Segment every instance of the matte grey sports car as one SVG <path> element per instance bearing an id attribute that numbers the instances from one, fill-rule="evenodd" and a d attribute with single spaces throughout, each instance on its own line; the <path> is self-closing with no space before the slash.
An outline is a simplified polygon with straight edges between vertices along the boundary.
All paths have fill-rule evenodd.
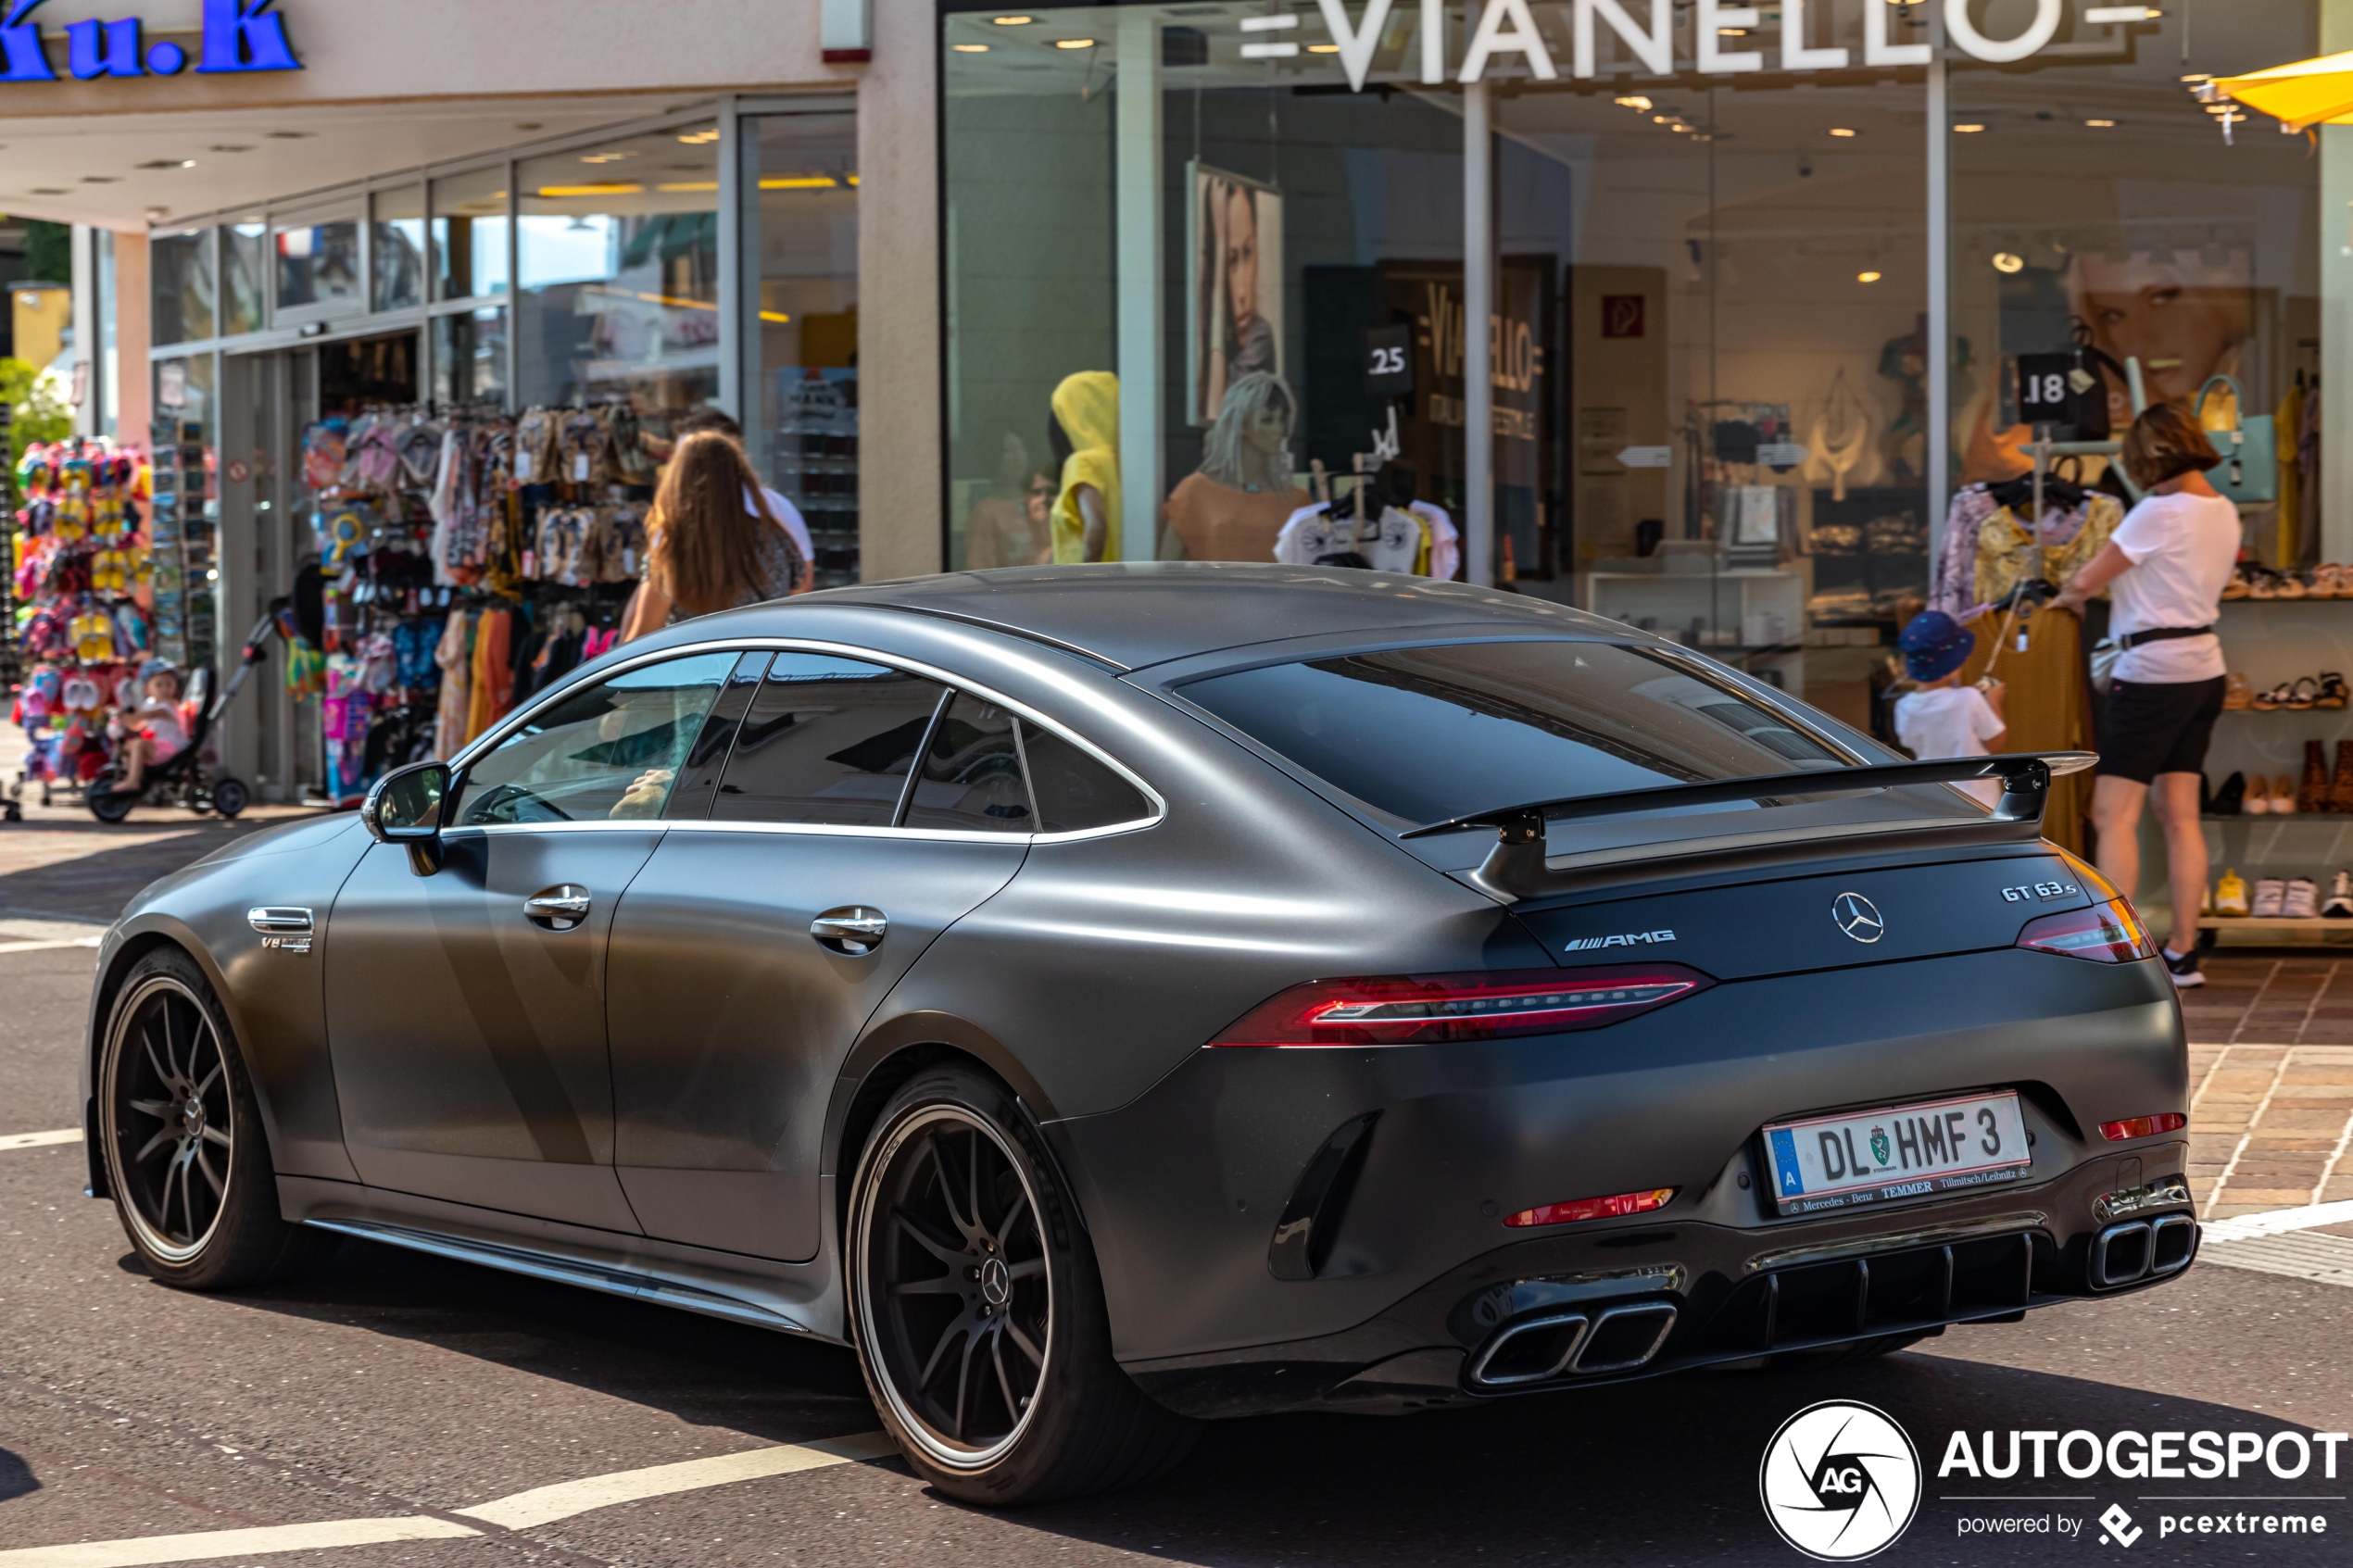
<path id="1" fill-rule="evenodd" d="M 258 834 L 147 889 L 105 940 L 85 1068 L 92 1173 L 157 1277 L 195 1289 L 249 1283 L 334 1231 L 856 1346 L 877 1407 L 919 1474 L 958 1497 L 1005 1503 L 1133 1481 L 1176 1462 L 1202 1417 L 1312 1407 L 1394 1412 L 1731 1362 L 1880 1354 L 1941 1330 L 2177 1276 L 2198 1244 L 2184 1173 L 2185 1047 L 2172 985 L 2124 898 L 2038 834 L 2047 781 L 2086 755 L 1913 763 L 1774 689 L 1668 642 L 1535 598 L 1355 570 L 1117 565 L 980 572 L 832 592 L 683 623 L 585 667 L 453 759 L 388 775 L 360 813 Z M 1991 806 L 1949 781 L 1997 783 Z"/>

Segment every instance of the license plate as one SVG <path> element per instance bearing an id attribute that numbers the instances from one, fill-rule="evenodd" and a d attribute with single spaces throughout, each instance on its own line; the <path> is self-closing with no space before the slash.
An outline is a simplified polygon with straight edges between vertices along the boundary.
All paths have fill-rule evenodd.
<path id="1" fill-rule="evenodd" d="M 1809 1213 L 2009 1182 L 2025 1173 L 2032 1157 L 2016 1094 L 2001 1092 L 1768 1125 L 1763 1129 L 1780 1214 Z"/>

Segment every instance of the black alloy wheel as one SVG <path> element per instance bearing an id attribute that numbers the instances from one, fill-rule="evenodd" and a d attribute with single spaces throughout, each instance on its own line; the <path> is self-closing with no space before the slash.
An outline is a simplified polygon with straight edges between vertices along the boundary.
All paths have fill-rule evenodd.
<path id="1" fill-rule="evenodd" d="M 926 1481 L 964 1500 L 1002 1505 L 1096 1491 L 1141 1480 L 1173 1466 L 1191 1446 L 1196 1424 L 1151 1402 L 1111 1360 L 1108 1321 L 1090 1247 L 1026 1117 L 1002 1085 L 969 1068 L 941 1068 L 921 1074 L 894 1097 L 861 1161 L 851 1200 L 849 1270 L 856 1339 L 871 1395 L 911 1463 Z"/>
<path id="2" fill-rule="evenodd" d="M 97 1083 L 102 1150 L 110 1189 L 126 1231 L 150 1273 L 166 1283 L 188 1288 L 223 1288 L 264 1277 L 309 1248 L 313 1235 L 283 1222 L 253 1090 L 216 997 L 202 972 L 185 953 L 165 947 L 142 957 L 122 983 L 110 1012 Z"/>

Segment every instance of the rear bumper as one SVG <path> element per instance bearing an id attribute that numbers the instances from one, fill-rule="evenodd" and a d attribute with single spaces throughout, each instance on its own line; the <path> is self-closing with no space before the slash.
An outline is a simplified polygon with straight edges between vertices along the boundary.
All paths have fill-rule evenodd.
<path id="1" fill-rule="evenodd" d="M 2180 1139 L 2107 1144 L 2098 1123 L 2186 1108 L 2186 1063 L 2177 1004 L 2160 964 L 2100 965 L 2046 954 L 2007 950 L 1724 985 L 1658 1012 L 1587 1034 L 1458 1046 L 1319 1050 L 1206 1049 L 1126 1108 L 1051 1125 L 1095 1241 L 1119 1361 L 1164 1403 L 1201 1413 L 1239 1413 L 1337 1401 L 1421 1401 L 1631 1375 L 2014 1313 L 2100 1291 L 2087 1272 L 2094 1240 L 2111 1224 L 2187 1211 L 2186 1199 L 2132 1215 L 2095 1214 L 2095 1199 L 2180 1175 L 2186 1155 Z M 1957 1091 L 2015 1088 L 2033 1146 L 2032 1165 L 2008 1185 L 1801 1220 L 1771 1213 L 1756 1137 L 1761 1123 L 1816 1111 L 1897 1105 Z M 1593 1343 L 1553 1376 L 1509 1384 L 1468 1375 L 1496 1334 L 1544 1312 L 1567 1317 L 1644 1302 L 1672 1306 L 1674 1323 L 1638 1363 L 1612 1370 L 1604 1342 L 1640 1337 L 1642 1313 L 1585 1323 Z M 1657 1213 L 1535 1231 L 1507 1230 L 1499 1216 L 1541 1204 L 1671 1185 L 1677 1196 Z M 1278 1223 L 1321 1183 L 1342 1194 L 1316 1221 L 1312 1259 L 1276 1244 Z M 2113 1287 L 2133 1288 L 2179 1270 L 2125 1279 L 2119 1252 Z M 1345 1147 L 1354 1164 L 1333 1180 L 1331 1149 Z"/>

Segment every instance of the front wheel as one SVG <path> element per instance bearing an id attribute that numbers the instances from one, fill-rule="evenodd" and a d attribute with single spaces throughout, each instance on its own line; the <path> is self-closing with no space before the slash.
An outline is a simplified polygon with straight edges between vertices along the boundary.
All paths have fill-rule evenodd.
<path id="1" fill-rule="evenodd" d="M 233 820 L 245 809 L 250 801 L 249 790 L 242 781 L 233 776 L 223 776 L 213 783 L 210 793 L 210 803 L 213 810 L 224 820 Z"/>
<path id="2" fill-rule="evenodd" d="M 1096 1492 L 1139 1482 L 1170 1469 L 1189 1451 L 1199 1425 L 1151 1402 L 1113 1361 L 1106 1310 L 1090 1245 L 1029 1123 L 1002 1085 L 970 1068 L 945 1067 L 922 1073 L 889 1102 L 860 1163 L 851 1197 L 848 1269 L 856 1344 L 871 1397 L 911 1464 L 926 1482 L 961 1499 L 997 1507 Z"/>
<path id="3" fill-rule="evenodd" d="M 138 960 L 123 983 L 110 1012 L 97 1077 L 100 1134 L 107 1180 L 125 1230 L 150 1273 L 163 1283 L 188 1289 L 230 1289 L 265 1278 L 294 1260 L 306 1234 L 283 1221 L 254 1091 L 217 997 L 202 971 L 184 951 L 162 947 Z"/>
<path id="4" fill-rule="evenodd" d="M 91 781 L 85 791 L 85 802 L 95 819 L 108 825 L 118 825 L 127 820 L 138 798 L 138 794 L 116 789 L 118 776 L 111 769 Z M 47 804 L 44 791 L 44 805 Z"/>

